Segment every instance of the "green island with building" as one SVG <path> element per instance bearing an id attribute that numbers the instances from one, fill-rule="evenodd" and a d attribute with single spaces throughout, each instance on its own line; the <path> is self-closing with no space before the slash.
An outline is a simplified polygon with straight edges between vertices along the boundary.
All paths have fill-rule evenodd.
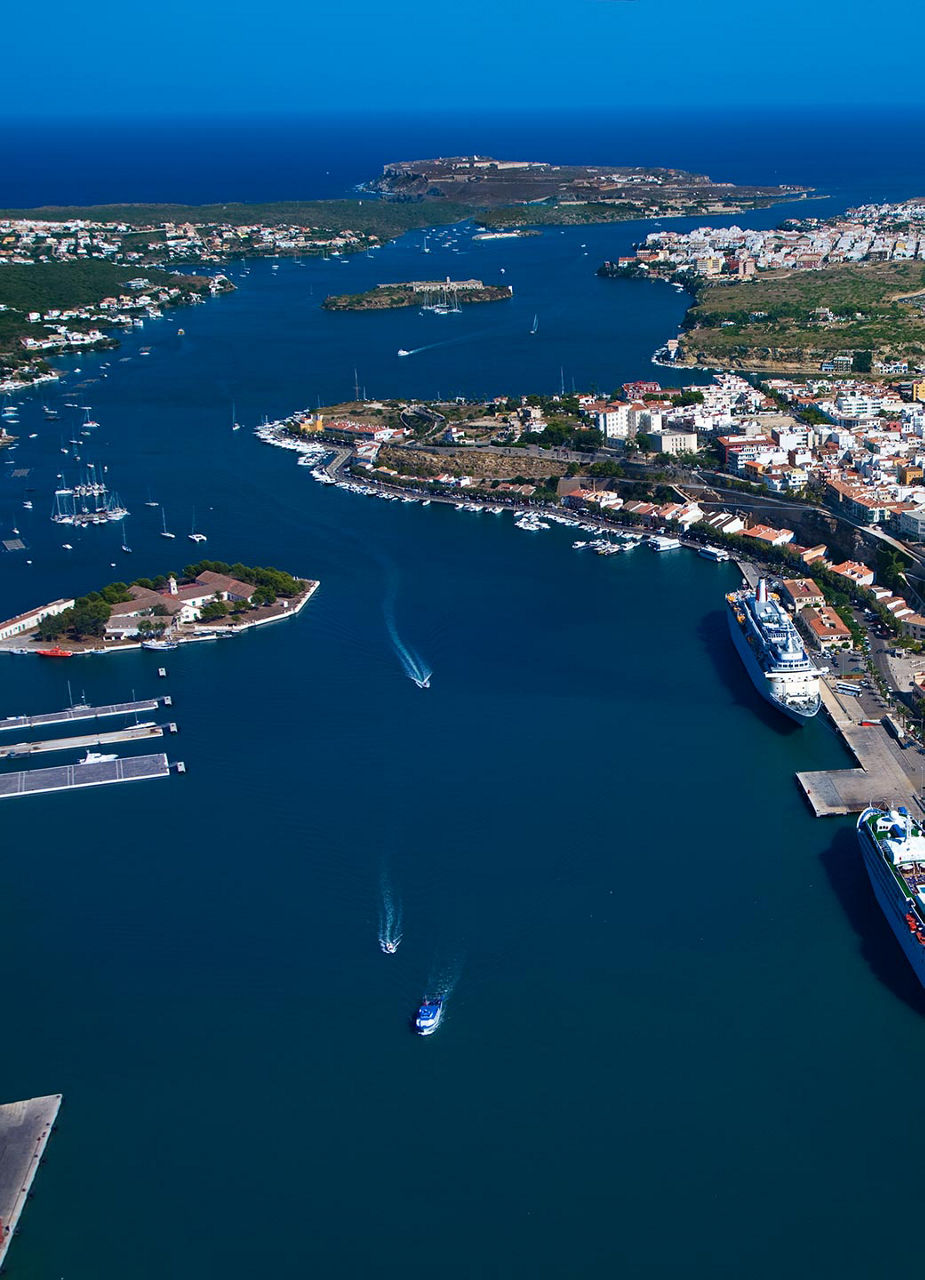
<path id="1" fill-rule="evenodd" d="M 328 311 L 368 311 L 419 306 L 424 310 L 447 311 L 457 310 L 461 305 L 507 300 L 513 295 L 512 287 L 508 285 L 486 285 L 479 279 L 456 281 L 445 279 L 379 284 L 374 288 L 357 294 L 333 295 L 326 297 L 322 305 Z"/>
<path id="2" fill-rule="evenodd" d="M 103 652 L 152 641 L 179 643 L 227 635 L 298 614 L 320 585 L 317 581 L 297 578 L 285 570 L 203 559 L 179 572 L 172 571 L 150 578 L 141 576 L 130 583 L 115 582 L 78 598 L 59 600 L 0 624 L 0 647 L 26 652 L 42 652 L 37 646 L 54 642 L 54 657 L 73 652 Z"/>

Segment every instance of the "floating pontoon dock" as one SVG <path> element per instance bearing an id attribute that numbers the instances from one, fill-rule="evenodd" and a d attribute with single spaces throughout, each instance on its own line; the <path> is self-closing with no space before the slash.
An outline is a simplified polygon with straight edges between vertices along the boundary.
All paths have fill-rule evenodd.
<path id="1" fill-rule="evenodd" d="M 156 710 L 160 704 L 159 698 L 96 707 L 76 706 L 58 711 L 31 716 L 27 715 L 10 717 L 0 719 L 0 732 L 16 729 L 26 729 L 97 718 L 102 718 Z M 163 705 L 171 705 L 166 698 Z"/>
<path id="2" fill-rule="evenodd" d="M 101 785 L 169 776 L 169 764 L 165 753 L 122 758 L 109 762 L 81 765 L 69 765 L 0 775 L 0 799 L 82 788 Z"/>
<path id="3" fill-rule="evenodd" d="M 24 757 L 45 753 L 73 749 L 88 749 L 120 742 L 135 741 L 163 736 L 165 727 L 149 722 L 143 724 L 127 726 L 118 730 L 94 734 L 77 735 L 70 737 L 31 742 L 26 742 L 0 746 L 0 760 L 16 757 Z"/>

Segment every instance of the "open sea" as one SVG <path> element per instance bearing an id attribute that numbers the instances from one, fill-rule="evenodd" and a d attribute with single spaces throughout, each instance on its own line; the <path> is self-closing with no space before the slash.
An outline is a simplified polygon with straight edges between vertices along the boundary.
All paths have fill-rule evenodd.
<path id="1" fill-rule="evenodd" d="M 518 532 L 510 519 L 370 500 L 316 485 L 294 456 L 229 428 L 352 395 L 479 395 L 593 386 L 608 392 L 630 378 L 658 376 L 650 354 L 677 330 L 687 299 L 666 285 L 597 280 L 593 270 L 650 231 L 651 225 L 557 229 L 519 242 L 472 242 L 470 226 L 423 244 L 421 233 L 350 261 L 234 264 L 235 293 L 147 324 L 116 351 L 70 360 L 67 380 L 23 397 L 18 449 L 0 460 L 0 538 L 18 528 L 27 550 L 0 555 L 5 617 L 48 599 L 209 557 L 284 567 L 323 584 L 299 618 L 217 644 L 55 663 L 0 656 L 0 716 L 169 693 L 181 735 L 165 743 L 189 771 L 153 785 L 47 796 L 4 807 L 0 948 L 5 997 L 1 1100 L 62 1091 L 66 1100 L 8 1264 L 21 1280 L 239 1280 L 252 1276 L 638 1277 L 642 1280 L 893 1275 L 911 1264 L 896 1188 L 914 1203 L 922 1183 L 915 1117 L 925 1039 L 924 996 L 871 895 L 849 820 L 813 820 L 794 784 L 794 771 L 851 763 L 825 720 L 793 727 L 759 699 L 731 646 L 721 608 L 737 571 L 682 552 L 593 557 L 571 551 L 572 531 Z M 736 180 L 814 182 L 828 198 L 796 210 L 831 213 L 857 201 L 923 194 L 921 120 L 584 120 L 501 121 L 168 123 L 127 130 L 75 124 L 7 132 L 0 146 L 0 203 L 339 195 L 394 157 L 466 150 L 554 159 L 669 163 Z M 426 273 L 511 282 L 514 299 L 449 316 L 324 314 L 323 296 Z M 47 423 L 40 410 L 74 389 L 101 424 L 83 449 L 129 506 L 127 556 L 118 526 L 66 532 L 48 520 L 57 473 L 76 479 L 79 411 Z M 445 1024 L 428 1040 L 409 1031 L 421 995 L 447 993 Z M 400 914 L 404 941 L 394 957 L 379 950 L 380 920 Z M 426 692 L 404 674 L 401 645 L 434 671 Z M 794 210 L 776 208 L 737 221 L 770 226 Z M 194 521 L 209 539 L 201 551 L 185 538 Z"/>

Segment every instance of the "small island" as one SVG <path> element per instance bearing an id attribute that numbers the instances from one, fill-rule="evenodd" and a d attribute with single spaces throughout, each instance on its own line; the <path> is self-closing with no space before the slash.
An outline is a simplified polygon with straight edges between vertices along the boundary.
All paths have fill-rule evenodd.
<path id="1" fill-rule="evenodd" d="M 152 578 L 140 577 L 130 584 L 115 582 L 79 598 L 54 602 L 0 624 L 0 650 L 66 658 L 79 653 L 103 653 L 141 646 L 160 648 L 232 634 L 298 614 L 320 585 L 317 581 L 299 579 L 284 570 L 205 560 L 186 567 L 182 573 L 171 572 Z"/>
<path id="2" fill-rule="evenodd" d="M 422 310 L 438 312 L 457 311 L 462 304 L 482 303 L 509 299 L 513 293 L 512 287 L 507 285 L 486 285 L 480 280 L 474 279 L 454 281 L 448 277 L 442 281 L 417 281 L 381 284 L 370 290 L 356 294 L 326 296 L 322 305 L 324 309 L 335 311 L 369 311 L 419 306 Z"/>

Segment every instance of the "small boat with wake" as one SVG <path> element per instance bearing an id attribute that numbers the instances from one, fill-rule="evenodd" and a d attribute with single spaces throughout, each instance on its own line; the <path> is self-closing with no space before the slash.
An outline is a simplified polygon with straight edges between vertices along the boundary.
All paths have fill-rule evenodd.
<path id="1" fill-rule="evenodd" d="M 382 951 L 387 954 L 396 954 L 401 941 L 401 934 L 397 938 L 380 939 L 380 946 Z"/>
<path id="2" fill-rule="evenodd" d="M 442 1018 L 444 1006 L 444 996 L 425 996 L 417 1011 L 414 1024 L 416 1032 L 421 1035 L 430 1035 L 437 1029 Z"/>

